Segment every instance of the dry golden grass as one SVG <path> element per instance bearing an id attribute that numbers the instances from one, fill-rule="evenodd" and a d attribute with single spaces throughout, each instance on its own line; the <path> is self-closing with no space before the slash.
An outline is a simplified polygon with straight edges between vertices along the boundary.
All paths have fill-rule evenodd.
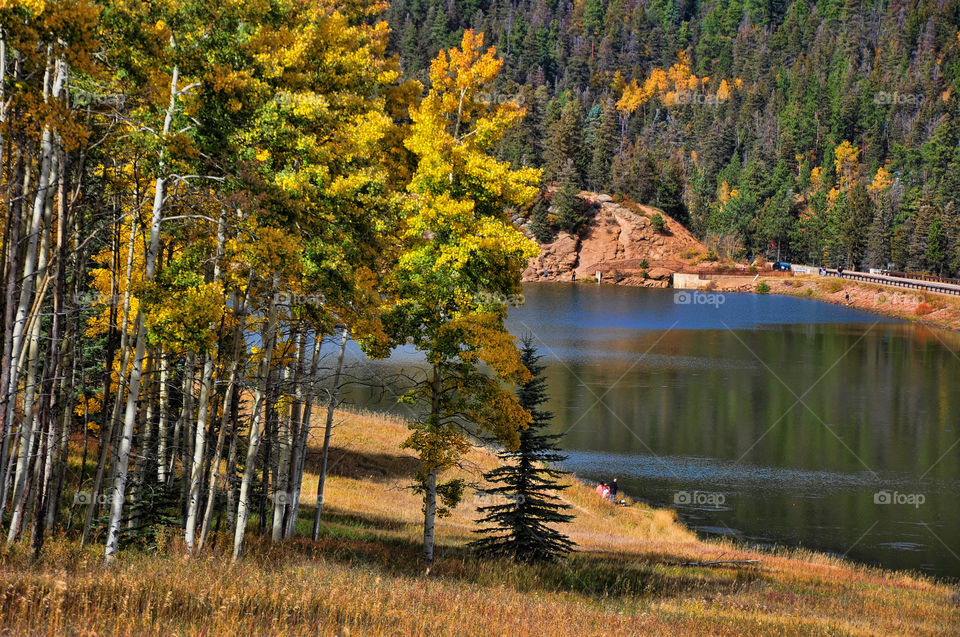
<path id="1" fill-rule="evenodd" d="M 126 551 L 114 567 L 102 567 L 100 546 L 81 550 L 73 540 L 53 539 L 39 563 L 31 563 L 24 546 L 0 549 L 0 629 L 9 634 L 120 635 L 336 635 L 960 635 L 957 603 L 949 587 L 926 578 L 871 569 L 809 552 L 754 553 L 726 543 L 700 541 L 676 522 L 672 512 L 634 503 L 620 508 L 599 500 L 589 486 L 576 482 L 564 493 L 579 517 L 565 529 L 580 544 L 578 553 L 554 565 L 528 566 L 474 559 L 463 547 L 476 525 L 472 493 L 438 525 L 438 559 L 430 576 L 423 576 L 419 565 L 420 501 L 408 488 L 415 465 L 412 456 L 397 449 L 407 430 L 402 422 L 378 415 L 339 413 L 334 439 L 322 537 L 318 544 L 299 538 L 275 545 L 252 535 L 244 561 L 230 565 L 227 536 L 219 536 L 208 555 L 185 561 L 178 537 L 161 553 Z M 759 567 L 712 568 L 674 564 L 719 557 L 763 560 Z M 309 532 L 318 455 L 309 462 L 300 532 Z M 469 454 L 463 476 L 470 482 L 495 461 L 489 452 L 478 448 Z"/>

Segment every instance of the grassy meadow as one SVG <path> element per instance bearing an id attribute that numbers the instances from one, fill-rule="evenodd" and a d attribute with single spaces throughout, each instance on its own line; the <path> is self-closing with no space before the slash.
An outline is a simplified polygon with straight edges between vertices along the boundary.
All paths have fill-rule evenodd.
<path id="1" fill-rule="evenodd" d="M 339 412 L 333 441 L 320 542 L 310 542 L 322 431 L 314 431 L 297 538 L 275 545 L 252 534 L 244 560 L 230 564 L 230 535 L 221 532 L 201 556 L 186 560 L 181 538 L 173 532 L 157 550 L 124 550 L 114 566 L 104 567 L 102 545 L 81 549 L 75 540 L 49 540 L 39 561 L 33 563 L 25 543 L 0 549 L 0 632 L 13 635 L 648 635 L 960 635 L 960 606 L 953 587 L 921 576 L 879 570 L 804 551 L 752 552 L 724 542 L 699 540 L 676 521 L 672 512 L 632 502 L 620 507 L 599 500 L 590 486 L 576 481 L 564 494 L 578 517 L 564 529 L 579 544 L 577 553 L 553 565 L 531 566 L 475 559 L 464 547 L 476 527 L 474 490 L 468 489 L 462 503 L 438 524 L 437 560 L 431 573 L 423 574 L 419 561 L 421 512 L 419 496 L 409 489 L 416 460 L 397 446 L 407 433 L 404 422 L 376 414 Z M 467 482 L 478 487 L 479 472 L 496 462 L 490 451 L 477 448 L 468 455 L 462 473 Z M 710 566 L 695 564 L 715 560 L 761 560 L 756 563 Z"/>

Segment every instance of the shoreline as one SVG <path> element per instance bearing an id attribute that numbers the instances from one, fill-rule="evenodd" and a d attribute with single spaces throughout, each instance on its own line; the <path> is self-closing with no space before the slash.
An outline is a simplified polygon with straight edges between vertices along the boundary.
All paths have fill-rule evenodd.
<path id="1" fill-rule="evenodd" d="M 720 275 L 708 281 L 696 291 L 707 293 L 739 293 L 763 295 L 772 294 L 802 298 L 853 308 L 875 315 L 899 320 L 907 323 L 956 333 L 960 333 L 960 298 L 927 292 L 907 291 L 900 288 L 809 274 L 790 277 L 760 276 L 755 280 L 750 276 Z M 691 290 L 695 288 L 673 287 L 664 284 L 642 285 L 607 280 L 600 283 L 590 279 L 568 281 L 554 280 L 527 280 L 523 283 L 567 283 L 640 288 Z M 756 290 L 761 283 L 766 283 L 770 290 L 763 292 Z"/>
<path id="2" fill-rule="evenodd" d="M 871 314 L 899 320 L 912 324 L 954 332 L 960 332 L 960 298 L 927 292 L 915 292 L 893 287 L 816 275 L 800 275 L 788 278 L 761 277 L 745 290 L 743 285 L 734 285 L 721 279 L 719 284 L 714 288 L 718 291 L 762 293 L 755 289 L 762 282 L 766 282 L 770 289 L 766 293 L 810 299 L 832 304 L 854 308 Z"/>

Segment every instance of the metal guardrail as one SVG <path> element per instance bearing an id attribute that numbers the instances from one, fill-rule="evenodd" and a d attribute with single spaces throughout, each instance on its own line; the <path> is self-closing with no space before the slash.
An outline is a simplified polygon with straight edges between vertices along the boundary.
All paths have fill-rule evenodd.
<path id="1" fill-rule="evenodd" d="M 833 276 L 851 280 L 878 284 L 909 289 L 919 290 L 948 295 L 960 296 L 960 285 L 931 281 L 925 281 L 888 275 L 875 274 L 853 271 L 843 271 L 841 276 L 837 270 L 828 268 L 825 275 L 829 277 Z"/>
<path id="2" fill-rule="evenodd" d="M 704 280 L 710 280 L 723 277 L 748 277 L 753 278 L 759 275 L 768 278 L 772 277 L 779 278 L 786 278 L 794 276 L 794 271 L 785 271 L 775 270 L 768 268 L 756 268 L 752 269 L 746 268 L 733 268 L 729 267 L 720 269 L 710 268 L 698 268 L 696 272 L 699 279 Z"/>
<path id="3" fill-rule="evenodd" d="M 960 285 L 960 279 L 950 278 L 926 273 L 907 271 L 885 271 L 881 273 L 888 276 L 925 281 Z"/>

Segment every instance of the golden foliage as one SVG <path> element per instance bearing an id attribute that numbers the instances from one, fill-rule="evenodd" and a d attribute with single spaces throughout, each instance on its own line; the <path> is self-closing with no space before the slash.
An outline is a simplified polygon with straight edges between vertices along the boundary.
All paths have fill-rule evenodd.
<path id="1" fill-rule="evenodd" d="M 879 167 L 873 180 L 868 189 L 873 195 L 878 195 L 893 184 L 893 176 L 883 167 Z"/>
<path id="2" fill-rule="evenodd" d="M 859 155 L 859 148 L 844 140 L 835 148 L 835 165 L 837 174 L 841 187 L 845 189 L 849 187 L 857 176 Z"/>
<path id="3" fill-rule="evenodd" d="M 715 105 L 730 99 L 733 89 L 725 79 L 721 81 L 716 91 L 712 93 L 708 90 L 710 77 L 697 77 L 690 69 L 690 64 L 685 51 L 679 51 L 677 62 L 666 70 L 655 68 L 641 85 L 636 79 L 625 85 L 617 102 L 617 108 L 622 112 L 631 113 L 655 97 L 660 99 L 666 106 L 674 106 L 691 104 L 704 105 Z M 742 88 L 742 81 L 738 78 L 733 85 L 737 89 Z"/>

